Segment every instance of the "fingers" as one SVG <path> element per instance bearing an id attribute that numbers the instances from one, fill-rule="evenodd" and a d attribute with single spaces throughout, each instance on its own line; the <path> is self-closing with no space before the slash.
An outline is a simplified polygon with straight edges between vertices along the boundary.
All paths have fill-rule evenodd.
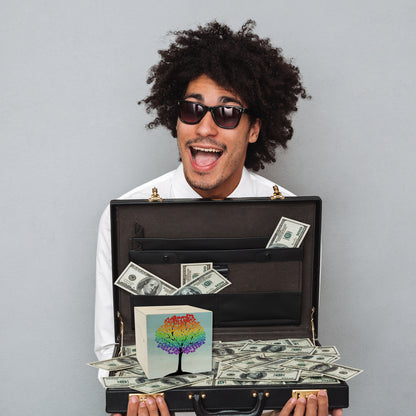
<path id="1" fill-rule="evenodd" d="M 299 397 L 297 400 L 296 406 L 293 415 L 296 416 L 302 416 L 305 414 L 306 402 L 307 402 L 305 398 L 303 397 Z"/>
<path id="2" fill-rule="evenodd" d="M 297 399 L 293 398 L 288 401 L 283 408 L 279 414 L 279 416 L 287 416 L 291 415 L 293 410 L 293 416 L 328 416 L 329 413 L 328 408 L 328 397 L 326 391 L 322 390 L 316 395 L 310 394 L 307 399 L 300 397 Z M 334 409 L 332 412 L 332 416 L 342 416 L 342 409 Z"/>
<path id="3" fill-rule="evenodd" d="M 318 409 L 318 402 L 317 398 L 314 394 L 310 394 L 307 399 L 306 411 L 305 416 L 316 416 L 317 414 L 320 416 L 321 416 L 320 410 L 319 408 L 319 413 L 317 413 Z M 327 412 L 325 416 L 328 416 L 328 412 Z"/>
<path id="4" fill-rule="evenodd" d="M 166 402 L 162 396 L 157 396 L 156 400 L 159 411 L 160 412 L 160 416 L 171 416 L 167 405 Z"/>
<path id="5" fill-rule="evenodd" d="M 138 403 L 138 399 L 137 400 L 137 404 L 133 405 L 131 402 L 134 396 L 133 396 L 129 403 L 127 416 L 171 416 L 167 404 L 162 396 L 157 396 L 156 401 L 153 397 L 149 397 L 143 402 Z M 133 413 L 129 414 L 129 409 L 131 409 Z"/>
<path id="6" fill-rule="evenodd" d="M 137 416 L 138 414 L 139 402 L 139 398 L 136 396 L 131 396 L 128 404 L 127 415 L 128 416 Z"/>
<path id="7" fill-rule="evenodd" d="M 149 416 L 149 411 L 147 407 L 145 402 L 140 402 L 139 407 L 138 416 Z M 129 416 L 131 415 L 126 415 Z"/>
<path id="8" fill-rule="evenodd" d="M 297 400 L 294 398 L 292 398 L 288 400 L 285 405 L 282 409 L 279 414 L 279 416 L 289 416 L 295 407 Z"/>
<path id="9" fill-rule="evenodd" d="M 318 393 L 317 397 L 318 405 L 318 416 L 328 416 L 329 411 L 328 410 L 328 399 L 327 392 L 324 390 L 320 390 Z"/>

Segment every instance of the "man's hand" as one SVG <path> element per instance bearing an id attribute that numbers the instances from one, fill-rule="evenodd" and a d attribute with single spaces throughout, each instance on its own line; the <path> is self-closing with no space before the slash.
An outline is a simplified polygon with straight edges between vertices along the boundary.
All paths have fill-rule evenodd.
<path id="1" fill-rule="evenodd" d="M 147 398 L 145 402 L 139 402 L 138 396 L 132 396 L 129 401 L 128 406 L 127 412 L 126 416 L 171 416 L 169 410 L 165 401 L 162 396 L 157 396 L 156 400 L 151 397 Z M 120 414 L 113 414 L 110 416 L 123 416 Z"/>
<path id="2" fill-rule="evenodd" d="M 290 416 L 293 411 L 293 416 L 328 416 L 329 413 L 333 416 L 342 416 L 343 412 L 342 409 L 335 409 L 330 412 L 328 410 L 328 399 L 327 395 L 325 391 L 321 390 L 317 396 L 313 395 L 309 395 L 307 400 L 304 398 L 294 399 L 296 398 L 291 398 L 285 405 L 279 414 L 279 416 Z"/>
<path id="3" fill-rule="evenodd" d="M 301 398 L 297 399 L 291 398 L 285 405 L 278 416 L 328 416 L 329 414 L 333 416 L 342 416 L 344 410 L 340 409 L 335 409 L 329 412 L 328 407 L 328 398 L 325 391 L 320 391 L 317 396 L 313 395 L 308 396 L 308 400 Z M 160 416 L 171 416 L 166 403 L 163 397 L 159 395 L 156 399 L 149 398 L 144 402 L 139 402 L 138 396 L 132 396 L 130 399 L 126 416 Z M 114 414 L 111 416 L 123 416 L 120 414 Z"/>

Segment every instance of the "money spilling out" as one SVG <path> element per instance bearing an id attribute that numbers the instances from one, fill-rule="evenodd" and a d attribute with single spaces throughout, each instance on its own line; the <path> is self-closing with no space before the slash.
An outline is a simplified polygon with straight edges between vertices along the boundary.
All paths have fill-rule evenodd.
<path id="1" fill-rule="evenodd" d="M 283 338 L 285 339 L 264 340 L 212 341 L 212 371 L 203 373 L 182 374 L 156 379 L 148 379 L 136 358 L 136 347 L 132 345 L 123 347 L 121 356 L 107 360 L 90 363 L 91 366 L 109 371 L 111 376 L 103 378 L 104 387 L 112 389 L 129 388 L 142 393 L 153 394 L 184 386 L 204 387 L 208 386 L 281 385 L 289 384 L 325 386 L 337 384 L 349 380 L 363 371 L 335 363 L 341 358 L 336 346 L 316 346 L 309 338 Z M 176 287 L 137 264 L 130 262 L 117 279 L 115 285 L 134 295 L 179 295 L 216 294 L 233 283 L 216 270 L 212 262 L 180 264 L 180 288 Z M 299 248 L 311 225 L 282 216 L 267 244 L 266 249 Z"/>
<path id="2" fill-rule="evenodd" d="M 142 393 L 154 394 L 179 387 L 190 386 L 202 386 L 277 385 L 294 384 L 305 384 L 326 385 L 337 384 L 341 381 L 346 381 L 363 372 L 361 370 L 338 364 L 340 354 L 335 346 L 314 346 L 309 339 L 279 339 L 263 341 L 246 340 L 235 342 L 225 342 L 217 341 L 213 343 L 212 355 L 213 359 L 213 371 L 199 374 L 186 374 L 149 380 L 136 359 L 136 353 L 135 346 L 125 346 L 124 351 L 125 355 L 103 361 L 91 363 L 88 365 L 110 371 L 115 375 L 103 379 L 105 388 L 130 388 Z"/>

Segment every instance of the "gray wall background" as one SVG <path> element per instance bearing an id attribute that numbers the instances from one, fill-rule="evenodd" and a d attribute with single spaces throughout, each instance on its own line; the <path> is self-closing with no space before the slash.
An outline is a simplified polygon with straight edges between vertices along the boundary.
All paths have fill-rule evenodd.
<path id="1" fill-rule="evenodd" d="M 163 129 L 150 132 L 143 127 L 150 117 L 135 103 L 149 92 L 145 80 L 148 68 L 157 61 L 157 50 L 168 45 L 167 30 L 187 28 L 216 18 L 236 29 L 248 18 L 256 19 L 258 34 L 270 37 L 300 67 L 304 82 L 313 99 L 300 104 L 294 123 L 296 133 L 287 151 L 280 154 L 278 162 L 263 174 L 301 195 L 320 195 L 324 201 L 322 287 L 320 318 L 320 342 L 339 346 L 343 363 L 366 370 L 350 382 L 351 404 L 346 416 L 411 414 L 414 400 L 415 336 L 414 276 L 416 267 L 414 251 L 414 210 L 416 190 L 414 183 L 415 124 L 414 109 L 416 61 L 416 3 L 410 0 L 286 1 L 157 1 L 153 2 L 76 0 L 2 1 L 0 15 L 1 51 L 0 82 L 0 112 L 1 168 L 0 237 L 2 310 L 1 319 L 2 349 L 0 386 L 1 414 L 74 415 L 104 415 L 104 392 L 96 378 L 96 372 L 84 364 L 93 360 L 93 315 L 96 230 L 100 214 L 109 200 L 177 165 L 176 144 Z"/>

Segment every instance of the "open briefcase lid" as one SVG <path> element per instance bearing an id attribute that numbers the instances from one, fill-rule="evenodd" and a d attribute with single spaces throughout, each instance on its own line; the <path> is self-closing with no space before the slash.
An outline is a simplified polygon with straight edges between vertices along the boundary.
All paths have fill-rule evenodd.
<path id="1" fill-rule="evenodd" d="M 288 197 L 284 199 L 256 198 L 229 199 L 218 201 L 195 199 L 174 199 L 152 202 L 145 200 L 111 200 L 112 254 L 113 282 L 117 279 L 128 264 L 132 261 L 164 280 L 180 288 L 180 264 L 212 262 L 215 268 L 230 281 L 231 285 L 216 294 L 206 295 L 157 296 L 132 295 L 114 285 L 114 305 L 116 334 L 120 343 L 122 327 L 124 345 L 134 343 L 134 306 L 186 304 L 212 310 L 214 317 L 214 339 L 225 341 L 251 338 L 260 339 L 271 339 L 291 337 L 316 338 L 318 331 L 318 316 L 321 233 L 321 199 L 317 197 Z M 282 216 L 311 225 L 299 248 L 265 248 Z"/>

